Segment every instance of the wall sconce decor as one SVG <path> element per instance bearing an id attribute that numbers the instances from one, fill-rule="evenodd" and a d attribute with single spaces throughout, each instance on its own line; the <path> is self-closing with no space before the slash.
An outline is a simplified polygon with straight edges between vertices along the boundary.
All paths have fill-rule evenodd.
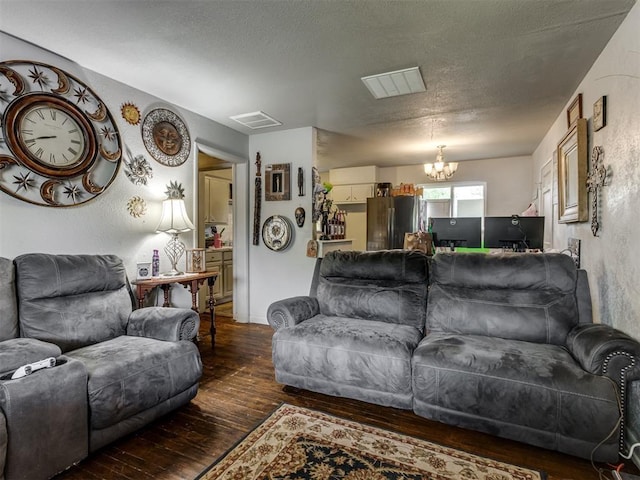
<path id="1" fill-rule="evenodd" d="M 446 146 L 444 145 L 439 145 L 435 163 L 428 163 L 424 164 L 424 170 L 430 179 L 438 181 L 443 181 L 452 177 L 457 170 L 458 166 L 458 162 L 450 162 L 448 163 L 444 161 L 443 150 Z"/>

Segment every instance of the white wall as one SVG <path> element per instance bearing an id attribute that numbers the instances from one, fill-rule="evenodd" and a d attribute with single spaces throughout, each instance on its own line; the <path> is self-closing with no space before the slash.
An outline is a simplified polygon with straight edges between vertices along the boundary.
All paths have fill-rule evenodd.
<path id="1" fill-rule="evenodd" d="M 554 230 L 554 248 L 566 249 L 568 236 L 582 239 L 582 267 L 588 270 L 596 319 L 625 331 L 640 339 L 640 299 L 638 283 L 640 276 L 640 256 L 637 251 L 640 238 L 640 223 L 638 215 L 640 200 L 640 36 L 640 3 L 636 3 L 572 96 L 567 99 L 567 107 L 579 92 L 583 94 L 583 115 L 589 119 L 589 157 L 594 146 L 602 146 L 605 152 L 604 163 L 610 167 L 612 175 L 599 200 L 601 230 L 596 238 L 590 232 L 590 222 L 569 224 L 556 224 Z M 553 152 L 567 130 L 566 113 L 564 108 L 533 155 L 537 178 L 543 164 L 553 157 Z M 593 132 L 591 120 L 594 102 L 602 95 L 607 95 L 607 126 L 597 132 Z"/>
<path id="2" fill-rule="evenodd" d="M 153 176 L 146 186 L 136 186 L 127 179 L 122 163 L 113 183 L 100 195 L 90 202 L 76 207 L 60 208 L 37 206 L 19 200 L 0 191 L 0 255 L 9 258 L 28 252 L 65 253 L 114 253 L 123 258 L 129 277 L 134 280 L 136 261 L 150 261 L 153 249 L 161 250 L 161 271 L 170 268 L 168 259 L 164 256 L 163 249 L 169 238 L 166 234 L 154 234 L 158 222 L 167 184 L 172 180 L 183 184 L 189 216 L 194 220 L 197 182 L 196 177 L 196 149 L 193 144 L 188 160 L 180 167 L 167 167 L 154 160 L 147 152 L 142 141 L 140 125 L 132 126 L 121 117 L 120 108 L 123 103 L 130 102 L 138 106 L 143 117 L 154 108 L 168 108 L 182 117 L 188 127 L 192 143 L 197 139 L 204 140 L 209 145 L 236 158 L 247 158 L 248 137 L 221 125 L 86 69 L 64 58 L 0 32 L 0 61 L 16 59 L 37 61 L 58 67 L 80 78 L 98 94 L 112 114 L 119 130 L 123 146 L 136 155 L 143 155 L 153 167 Z M 147 214 L 139 218 L 130 217 L 126 207 L 128 200 L 135 195 L 142 197 L 147 202 Z M 183 234 L 181 238 L 189 248 L 194 246 L 195 234 Z M 6 168 L 1 174 L 8 175 Z"/>
<path id="3" fill-rule="evenodd" d="M 458 169 L 451 180 L 457 182 L 485 182 L 487 186 L 486 216 L 506 216 L 524 211 L 532 201 L 533 167 L 532 158 L 528 156 L 466 161 L 459 162 Z M 423 165 L 411 165 L 407 166 L 383 168 L 379 169 L 379 182 L 391 182 L 394 186 L 403 183 L 425 184 L 430 182 L 424 171 Z"/>
<path id="4" fill-rule="evenodd" d="M 308 294 L 310 288 L 315 259 L 306 256 L 306 244 L 312 237 L 313 228 L 311 220 L 312 197 L 311 193 L 311 169 L 315 162 L 316 146 L 316 132 L 314 128 L 309 127 L 278 132 L 252 135 L 249 144 L 252 162 L 255 162 L 256 153 L 260 151 L 262 164 L 262 203 L 260 227 L 270 215 L 283 215 L 292 221 L 294 233 L 293 243 L 286 250 L 278 252 L 271 251 L 261 242 L 256 246 L 249 244 L 250 286 L 250 302 L 249 321 L 256 323 L 266 323 L 266 314 L 268 307 L 273 301 L 287 297 Z M 265 165 L 291 162 L 291 201 L 264 201 L 264 180 Z M 252 237 L 253 213 L 253 202 L 255 187 L 255 165 L 252 165 L 247 179 L 250 195 L 250 206 L 246 220 L 249 227 L 248 238 Z M 297 178 L 298 167 L 304 168 L 305 196 L 298 197 Z M 304 226 L 300 229 L 295 223 L 294 210 L 299 207 L 305 208 L 306 220 Z"/>

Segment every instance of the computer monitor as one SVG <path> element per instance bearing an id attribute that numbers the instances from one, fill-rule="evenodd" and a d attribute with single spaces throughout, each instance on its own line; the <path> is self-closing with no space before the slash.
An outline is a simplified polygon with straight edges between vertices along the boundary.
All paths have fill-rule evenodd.
<path id="1" fill-rule="evenodd" d="M 544 217 L 534 217 L 513 215 L 506 217 L 485 217 L 484 242 L 484 248 L 499 248 L 517 251 L 524 251 L 527 249 L 542 249 L 544 238 Z"/>
<path id="2" fill-rule="evenodd" d="M 431 229 L 435 245 L 442 247 L 459 247 L 480 248 L 482 244 L 481 241 L 481 217 L 459 217 L 457 218 L 431 218 L 432 225 Z"/>

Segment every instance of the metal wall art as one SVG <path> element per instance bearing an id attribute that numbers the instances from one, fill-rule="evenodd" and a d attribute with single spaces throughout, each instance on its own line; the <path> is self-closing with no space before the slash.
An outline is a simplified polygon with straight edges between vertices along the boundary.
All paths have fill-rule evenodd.
<path id="1" fill-rule="evenodd" d="M 304 188 L 304 171 L 302 167 L 299 167 L 298 170 L 297 180 L 298 188 L 298 196 L 303 196 L 305 195 Z"/>
<path id="2" fill-rule="evenodd" d="M 265 170 L 265 201 L 273 201 L 290 200 L 291 198 L 290 183 L 291 185 L 290 175 L 291 163 L 285 163 L 281 164 L 276 164 L 266 165 Z"/>
<path id="3" fill-rule="evenodd" d="M 609 175 L 608 168 L 604 166 L 603 160 L 604 158 L 604 150 L 602 146 L 595 146 L 592 151 L 590 171 L 586 179 L 587 189 L 592 195 L 591 200 L 591 207 L 592 211 L 591 220 L 591 229 L 593 236 L 597 236 L 598 231 L 600 227 L 598 211 L 598 202 L 601 188 L 607 185 L 606 181 L 607 181 Z"/>
<path id="4" fill-rule="evenodd" d="M 138 196 L 133 196 L 135 197 L 130 198 L 127 204 L 127 209 L 130 215 L 135 218 L 138 218 L 146 214 L 146 202 L 142 198 Z"/>
<path id="5" fill-rule="evenodd" d="M 166 166 L 173 167 L 181 165 L 188 159 L 191 145 L 189 133 L 185 124 L 176 114 L 166 109 L 159 108 L 151 111 L 146 116 L 142 124 L 142 136 L 144 144 L 147 150 L 156 161 Z"/>
<path id="6" fill-rule="evenodd" d="M 131 125 L 139 125 L 141 116 L 140 112 L 137 106 L 132 103 L 128 102 L 121 105 L 121 114 L 124 119 Z"/>
<path id="7" fill-rule="evenodd" d="M 148 161 L 141 154 L 134 157 L 131 151 L 128 148 L 126 152 L 128 158 L 124 158 L 125 170 L 125 174 L 130 181 L 135 185 L 147 185 L 149 179 L 153 177 L 153 173 L 152 168 Z"/>

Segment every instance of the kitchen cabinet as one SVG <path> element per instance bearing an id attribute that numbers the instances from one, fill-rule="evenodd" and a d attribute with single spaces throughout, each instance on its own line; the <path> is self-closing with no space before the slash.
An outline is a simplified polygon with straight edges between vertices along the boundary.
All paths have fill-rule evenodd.
<path id="1" fill-rule="evenodd" d="M 363 204 L 366 203 L 367 198 L 373 197 L 375 184 L 369 184 L 334 185 L 330 193 L 331 198 L 335 204 L 352 204 L 359 203 Z"/>
<path id="2" fill-rule="evenodd" d="M 218 273 L 217 279 L 215 283 L 213 292 L 216 303 L 223 303 L 232 300 L 233 294 L 233 250 L 230 248 L 222 248 L 224 249 L 208 250 L 205 252 L 206 264 L 206 270 Z M 199 304 L 202 312 L 206 304 L 204 303 L 206 299 L 201 290 Z"/>
<path id="3" fill-rule="evenodd" d="M 205 200 L 205 210 L 204 221 L 208 223 L 221 223 L 226 224 L 228 221 L 228 217 L 230 209 L 230 188 L 231 182 L 221 178 L 209 176 L 205 176 L 204 182 Z"/>

